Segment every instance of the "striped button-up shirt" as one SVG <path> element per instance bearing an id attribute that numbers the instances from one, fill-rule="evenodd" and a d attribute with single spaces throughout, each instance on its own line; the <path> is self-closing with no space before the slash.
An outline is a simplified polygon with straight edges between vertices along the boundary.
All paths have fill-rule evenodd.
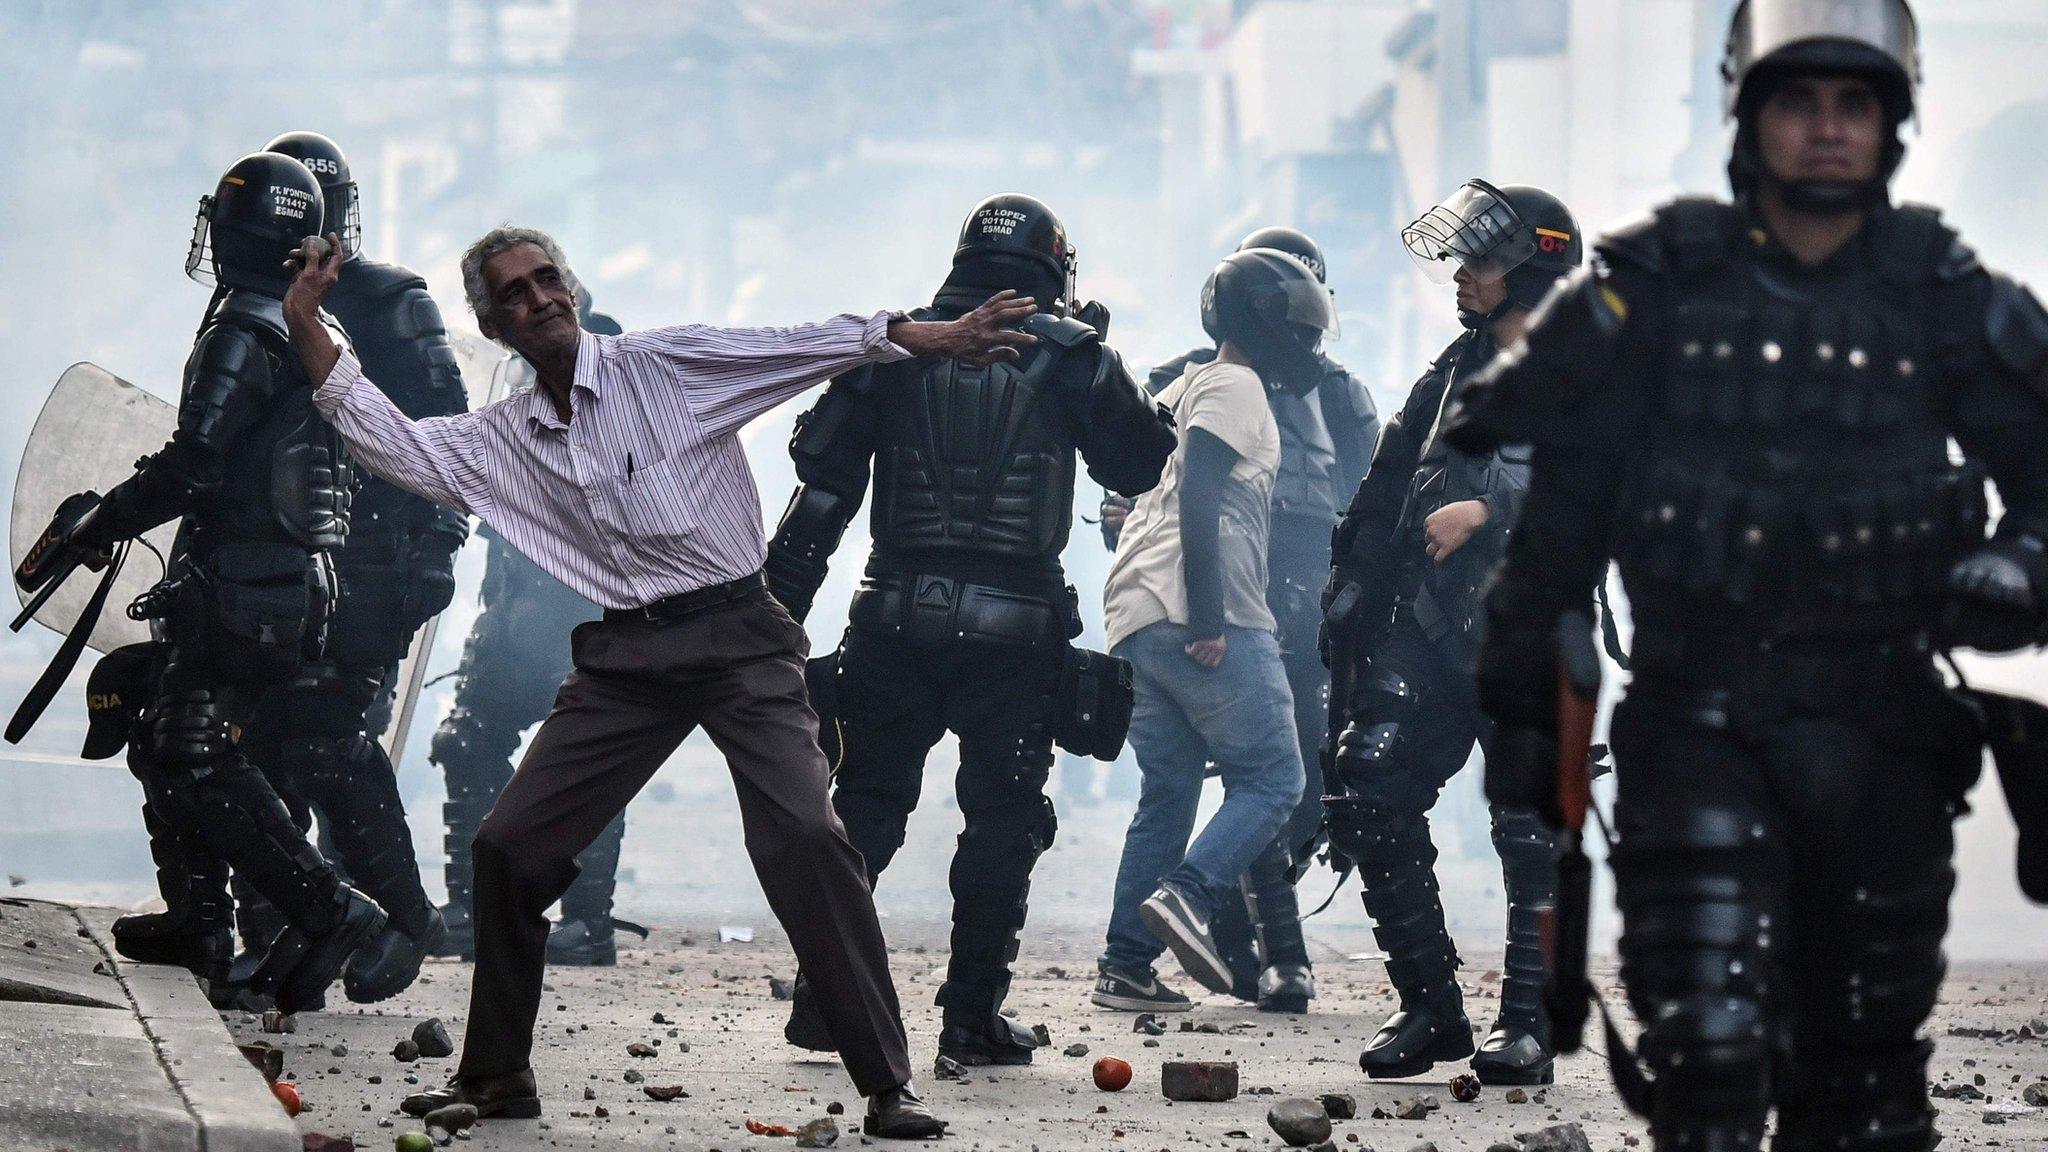
<path id="1" fill-rule="evenodd" d="M 466 414 L 412 420 L 364 376 L 355 354 L 347 350 L 314 395 L 315 405 L 337 429 L 357 463 L 392 484 L 481 518 L 513 546 L 570 587 L 605 608 L 637 608 L 672 595 L 740 578 L 759 570 L 767 555 L 759 498 L 737 431 L 751 419 L 827 378 L 866 363 L 903 359 L 909 354 L 886 338 L 887 325 L 900 313 L 878 313 L 789 328 L 724 329 L 690 325 L 611 336 L 582 333 L 570 398 L 572 417 L 566 424 L 541 386 Z"/>

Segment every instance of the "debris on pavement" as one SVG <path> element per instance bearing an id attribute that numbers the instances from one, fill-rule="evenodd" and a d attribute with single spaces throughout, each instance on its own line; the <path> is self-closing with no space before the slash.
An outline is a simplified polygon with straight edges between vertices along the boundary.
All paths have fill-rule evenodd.
<path id="1" fill-rule="evenodd" d="M 1303 1147 L 1323 1142 L 1330 1138 L 1333 1128 L 1330 1116 L 1319 1101 L 1305 1098 L 1287 1098 L 1273 1104 L 1267 1114 L 1267 1123 L 1289 1147 Z"/>
<path id="2" fill-rule="evenodd" d="M 1193 1102 L 1221 1102 L 1235 1099 L 1239 1090 L 1239 1067 L 1235 1061 L 1169 1061 L 1161 1066 L 1161 1090 L 1166 1099 Z"/>
<path id="3" fill-rule="evenodd" d="M 446 1027 L 439 1018 L 435 1017 L 422 1022 L 413 1029 L 412 1039 L 421 1056 L 435 1058 L 451 1056 L 455 1049 Z"/>
<path id="4" fill-rule="evenodd" d="M 270 1084 L 272 1094 L 289 1115 L 295 1117 L 299 1115 L 303 1107 L 301 1096 L 296 1086 L 288 1082 L 280 1081 Z"/>
<path id="5" fill-rule="evenodd" d="M 649 1098 L 658 1102 L 670 1102 L 680 1098 L 687 1098 L 690 1094 L 680 1085 L 655 1085 L 647 1084 L 642 1086 L 643 1093 Z"/>
<path id="6" fill-rule="evenodd" d="M 829 1148 L 835 1146 L 840 1136 L 840 1130 L 836 1121 L 828 1117 L 808 1121 L 796 1132 L 796 1148 Z"/>
<path id="7" fill-rule="evenodd" d="M 1093 1065 L 1092 1076 L 1095 1086 L 1102 1091 L 1113 1092 L 1120 1091 L 1129 1085 L 1133 1077 L 1133 1069 L 1129 1063 L 1116 1057 L 1105 1056 L 1098 1059 Z M 1081 1046 L 1085 1055 L 1085 1046 Z"/>
<path id="8" fill-rule="evenodd" d="M 1357 1117 L 1357 1101 L 1353 1095 L 1341 1093 L 1332 1093 L 1319 1096 L 1319 1101 L 1328 1117 L 1334 1120 L 1349 1120 Z"/>

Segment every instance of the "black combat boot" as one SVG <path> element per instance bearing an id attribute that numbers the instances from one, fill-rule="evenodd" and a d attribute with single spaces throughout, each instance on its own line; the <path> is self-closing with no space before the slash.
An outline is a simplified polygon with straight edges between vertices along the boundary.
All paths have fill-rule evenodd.
<path id="1" fill-rule="evenodd" d="M 358 1003 L 374 1003 L 394 996 L 411 986 L 417 978 L 424 960 L 442 945 L 445 930 L 441 915 L 433 905 L 423 902 L 403 917 L 391 916 L 380 933 L 356 951 L 350 958 L 342 978 L 348 1000 Z"/>
<path id="2" fill-rule="evenodd" d="M 123 957 L 140 963 L 163 964 L 186 968 L 210 986 L 227 980 L 234 947 L 228 891 L 228 867 L 224 862 L 188 847 L 145 809 L 145 821 L 165 912 L 121 916 L 111 927 L 115 948 Z"/>
<path id="3" fill-rule="evenodd" d="M 979 1015 L 948 1009 L 944 1014 L 938 1046 L 938 1056 L 965 1066 L 1026 1065 L 1033 1063 L 1033 1052 L 1042 1045 L 1038 1034 L 1032 1029 L 997 1012 Z"/>
<path id="4" fill-rule="evenodd" d="M 1509 905 L 1508 936 L 1499 1012 L 1494 1026 L 1470 1064 L 1483 1084 L 1502 1086 L 1552 1084 L 1554 1077 L 1554 1050 L 1542 999 L 1543 965 L 1540 930 L 1541 907 L 1522 904 Z"/>
<path id="5" fill-rule="evenodd" d="M 254 993 L 271 997 L 278 1010 L 287 1014 L 314 1009 L 317 1003 L 324 1003 L 325 990 L 339 976 L 351 956 L 383 931 L 388 919 L 375 902 L 349 886 L 338 885 L 322 917 L 306 916 L 288 926 L 274 941 L 249 986 Z"/>
<path id="6" fill-rule="evenodd" d="M 1418 834 L 1380 841 L 1378 857 L 1390 863 L 1361 865 L 1366 885 L 1363 898 L 1380 948 L 1387 953 L 1386 970 L 1400 1000 L 1400 1008 L 1384 1023 L 1360 1057 L 1360 1066 L 1372 1079 L 1411 1078 L 1425 1074 L 1438 1062 L 1462 1060 L 1474 1054 L 1471 1026 L 1464 1013 L 1456 976 L 1459 960 L 1449 937 L 1433 871 L 1436 853 L 1424 825 Z"/>

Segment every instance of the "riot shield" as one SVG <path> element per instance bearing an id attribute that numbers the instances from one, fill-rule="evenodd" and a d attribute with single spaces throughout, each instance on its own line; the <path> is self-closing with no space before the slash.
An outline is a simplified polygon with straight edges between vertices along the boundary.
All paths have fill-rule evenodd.
<path id="1" fill-rule="evenodd" d="M 82 361 L 66 370 L 52 388 L 23 449 L 13 495 L 10 528 L 10 565 L 18 567 L 63 499 L 88 488 L 103 493 L 133 474 L 138 458 L 162 449 L 177 427 L 175 406 L 91 363 Z M 88 644 L 101 653 L 150 638 L 149 625 L 126 617 L 125 606 L 161 579 L 164 573 L 154 558 L 137 551 L 118 577 Z M 100 582 L 82 575 L 71 578 L 39 608 L 33 619 L 60 633 L 68 633 Z M 167 557 L 177 526 L 175 521 L 158 527 L 142 537 Z M 17 596 L 25 606 L 31 597 L 17 586 Z"/>

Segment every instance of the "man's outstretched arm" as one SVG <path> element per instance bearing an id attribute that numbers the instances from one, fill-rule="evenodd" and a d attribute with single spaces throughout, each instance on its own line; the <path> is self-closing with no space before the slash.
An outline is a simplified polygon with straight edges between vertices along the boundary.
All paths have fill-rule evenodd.
<path id="1" fill-rule="evenodd" d="M 337 244 L 322 259 L 303 261 L 282 306 L 291 341 L 314 388 L 314 404 L 340 434 L 353 459 L 375 475 L 427 499 L 487 518 L 490 500 L 478 414 L 473 412 L 416 421 L 406 416 L 377 386 L 367 380 L 353 352 L 344 353 L 333 339 L 320 315 L 320 302 L 337 277 L 342 258 Z"/>

